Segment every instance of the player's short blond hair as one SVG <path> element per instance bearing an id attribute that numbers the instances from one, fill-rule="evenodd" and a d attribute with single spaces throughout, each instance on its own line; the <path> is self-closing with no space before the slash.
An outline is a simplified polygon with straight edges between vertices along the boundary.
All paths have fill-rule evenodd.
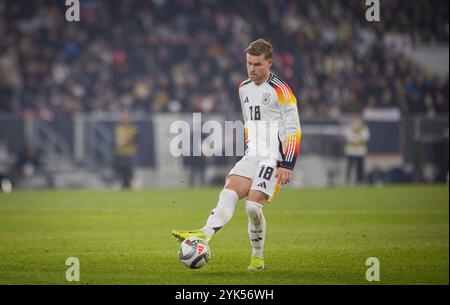
<path id="1" fill-rule="evenodd" d="M 273 48 L 270 42 L 267 41 L 263 39 L 258 39 L 258 40 L 251 42 L 247 48 L 246 47 L 245 52 L 251 55 L 256 56 L 264 55 L 266 60 L 272 59 L 272 54 Z"/>

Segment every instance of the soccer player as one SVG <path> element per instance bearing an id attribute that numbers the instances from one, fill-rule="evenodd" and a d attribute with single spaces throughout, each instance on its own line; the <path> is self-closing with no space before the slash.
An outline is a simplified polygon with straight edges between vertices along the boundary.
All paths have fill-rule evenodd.
<path id="1" fill-rule="evenodd" d="M 220 193 L 217 206 L 210 214 L 205 225 L 202 229 L 191 231 L 171 231 L 173 235 L 180 241 L 192 237 L 199 237 L 209 242 L 214 234 L 224 226 L 232 217 L 238 200 L 246 198 L 246 212 L 248 216 L 248 233 L 252 248 L 252 252 L 249 270 L 259 270 L 264 269 L 264 258 L 263 254 L 266 231 L 266 220 L 263 214 L 263 207 L 265 203 L 270 201 L 278 189 L 279 185 L 289 183 L 299 152 L 301 136 L 301 131 L 296 99 L 289 86 L 270 70 L 272 63 L 272 47 L 270 43 L 262 39 L 258 39 L 250 44 L 246 50 L 247 68 L 249 78 L 241 83 L 239 87 L 239 94 L 245 126 L 246 149 L 245 154 L 233 167 L 226 179 L 225 185 Z M 270 130 L 266 131 L 268 125 Z"/>

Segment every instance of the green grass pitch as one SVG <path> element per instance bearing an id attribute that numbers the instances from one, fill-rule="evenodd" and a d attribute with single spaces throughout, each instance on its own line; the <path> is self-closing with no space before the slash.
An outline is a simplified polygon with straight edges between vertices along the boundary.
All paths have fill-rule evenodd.
<path id="1" fill-rule="evenodd" d="M 366 284 L 366 258 L 377 257 L 380 262 L 380 281 L 369 284 L 449 284 L 449 214 L 448 185 L 435 186 L 396 186 L 380 188 L 283 189 L 272 204 L 264 208 L 268 228 L 265 249 L 266 270 L 254 272 L 246 271 L 251 250 L 247 235 L 247 221 L 243 201 L 239 201 L 234 218 L 211 240 L 212 257 L 207 266 L 198 270 L 189 270 L 180 264 L 177 257 L 178 244 L 170 234 L 172 229 L 195 229 L 201 227 L 216 204 L 219 189 L 132 191 L 35 191 L 0 194 L 0 284 L 74 284 L 65 280 L 66 268 L 65 262 L 68 257 L 77 257 L 80 262 L 80 284 Z"/>

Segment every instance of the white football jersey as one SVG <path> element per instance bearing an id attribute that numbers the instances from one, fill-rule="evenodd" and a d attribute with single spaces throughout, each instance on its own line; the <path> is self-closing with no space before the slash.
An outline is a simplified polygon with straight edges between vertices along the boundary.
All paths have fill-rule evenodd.
<path id="1" fill-rule="evenodd" d="M 239 95 L 242 108 L 245 127 L 247 148 L 246 155 L 250 155 L 257 154 L 262 151 L 278 161 L 278 165 L 292 170 L 294 168 L 300 147 L 301 135 L 301 129 L 296 99 L 289 86 L 272 72 L 269 78 L 265 83 L 257 85 L 252 81 L 248 79 L 240 84 L 239 89 Z M 272 145 L 275 141 L 276 145 Z"/>

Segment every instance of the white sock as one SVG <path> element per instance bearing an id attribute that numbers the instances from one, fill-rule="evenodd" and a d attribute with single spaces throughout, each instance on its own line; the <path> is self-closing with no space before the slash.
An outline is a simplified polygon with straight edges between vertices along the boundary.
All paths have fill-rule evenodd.
<path id="1" fill-rule="evenodd" d="M 233 216 L 236 205 L 239 199 L 237 194 L 235 191 L 228 189 L 223 189 L 220 194 L 218 203 L 216 208 L 212 210 L 210 216 L 208 217 L 206 225 L 203 227 L 202 231 L 207 235 L 211 237 L 213 235 L 227 223 L 231 218 Z"/>
<path id="2" fill-rule="evenodd" d="M 246 200 L 246 210 L 248 217 L 249 222 L 248 225 L 248 232 L 252 249 L 252 256 L 263 258 L 263 254 L 265 238 L 266 228 L 266 221 L 262 210 L 263 206 L 261 204 L 251 201 Z"/>

